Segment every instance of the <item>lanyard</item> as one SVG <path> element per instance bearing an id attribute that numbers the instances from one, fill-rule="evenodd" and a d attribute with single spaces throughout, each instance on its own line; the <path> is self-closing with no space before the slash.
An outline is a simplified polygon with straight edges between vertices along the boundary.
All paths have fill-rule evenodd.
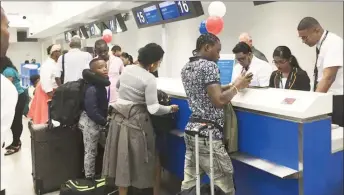
<path id="1" fill-rule="evenodd" d="M 280 78 L 280 87 L 283 89 L 285 89 L 285 85 L 284 87 L 282 80 L 283 79 L 281 75 Z"/>
<path id="2" fill-rule="evenodd" d="M 320 43 L 319 48 L 316 49 L 316 60 L 314 70 L 314 85 L 313 90 L 316 91 L 316 88 L 318 83 L 317 79 L 318 81 L 318 66 L 317 68 L 318 59 L 323 42 L 326 40 L 329 30 L 328 32 L 327 30 L 323 39 Z"/>

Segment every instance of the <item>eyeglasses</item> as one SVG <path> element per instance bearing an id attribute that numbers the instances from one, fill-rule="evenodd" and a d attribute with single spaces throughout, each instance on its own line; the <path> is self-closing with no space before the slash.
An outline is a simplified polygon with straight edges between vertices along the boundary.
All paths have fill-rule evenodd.
<path id="1" fill-rule="evenodd" d="M 287 60 L 277 60 L 279 61 L 273 60 L 273 62 L 272 60 L 273 64 L 277 65 L 278 64 L 283 64 L 287 62 Z"/>
<path id="2" fill-rule="evenodd" d="M 236 57 L 236 60 L 240 62 L 242 62 L 247 59 L 249 55 L 245 54 L 245 56 L 241 57 Z"/>

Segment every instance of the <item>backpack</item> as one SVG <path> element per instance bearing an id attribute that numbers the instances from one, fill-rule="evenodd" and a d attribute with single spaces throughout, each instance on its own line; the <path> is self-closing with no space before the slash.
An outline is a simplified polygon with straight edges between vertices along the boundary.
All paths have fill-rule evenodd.
<path id="1" fill-rule="evenodd" d="M 61 125 L 70 126 L 76 125 L 78 122 L 82 111 L 85 91 L 86 83 L 84 79 L 78 79 L 80 80 L 68 82 L 58 87 L 54 93 L 52 98 L 51 105 L 51 110 L 50 114 L 52 119 L 61 123 Z"/>
<path id="2" fill-rule="evenodd" d="M 167 114 L 158 116 L 156 115 L 151 115 L 151 119 L 153 127 L 156 133 L 159 134 L 169 132 L 174 129 L 176 128 L 176 118 L 175 113 L 169 113 Z M 164 92 L 160 90 L 157 91 L 159 92 L 157 92 L 159 104 L 166 106 L 167 106 L 171 105 L 171 101 L 169 96 Z"/>
<path id="3" fill-rule="evenodd" d="M 97 179 L 93 180 L 89 179 L 83 179 L 69 180 L 63 184 L 61 186 L 60 191 L 60 195 L 106 195 L 110 194 L 113 195 L 117 195 L 118 191 L 116 187 L 113 187 L 109 185 L 107 180 L 103 178 L 104 179 Z"/>

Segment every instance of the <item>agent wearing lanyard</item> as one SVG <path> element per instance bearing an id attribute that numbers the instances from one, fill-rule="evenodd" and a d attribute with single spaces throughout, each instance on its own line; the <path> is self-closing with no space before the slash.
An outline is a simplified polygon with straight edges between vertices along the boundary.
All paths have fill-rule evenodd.
<path id="1" fill-rule="evenodd" d="M 275 71 L 271 74 L 269 87 L 275 88 L 288 89 L 310 91 L 310 80 L 307 74 L 299 65 L 297 60 L 288 47 L 284 46 L 278 46 L 273 53 L 273 62 L 276 66 L 278 70 Z"/>
<path id="2" fill-rule="evenodd" d="M 304 17 L 300 22 L 297 29 L 300 37 L 305 44 L 311 47 L 316 46 L 316 60 L 314 70 L 314 81 L 313 90 L 316 92 L 320 92 L 324 93 L 331 92 L 333 95 L 333 105 L 332 122 L 341 126 L 343 126 L 343 39 L 335 34 L 330 32 L 323 29 L 317 20 L 311 17 Z"/>

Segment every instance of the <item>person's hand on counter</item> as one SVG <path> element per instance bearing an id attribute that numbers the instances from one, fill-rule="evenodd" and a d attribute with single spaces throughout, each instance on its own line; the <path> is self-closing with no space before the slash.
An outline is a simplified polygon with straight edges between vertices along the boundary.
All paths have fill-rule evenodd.
<path id="1" fill-rule="evenodd" d="M 179 106 L 177 105 L 171 105 L 171 112 L 173 113 L 178 112 L 179 108 Z"/>

